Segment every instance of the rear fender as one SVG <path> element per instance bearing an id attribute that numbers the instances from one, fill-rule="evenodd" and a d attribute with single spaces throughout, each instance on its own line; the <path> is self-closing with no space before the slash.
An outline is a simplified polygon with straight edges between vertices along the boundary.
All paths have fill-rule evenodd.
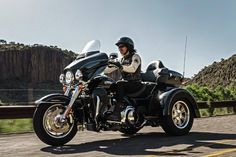
<path id="1" fill-rule="evenodd" d="M 191 105 L 194 115 L 195 118 L 199 118 L 200 116 L 199 110 L 196 102 L 194 98 L 187 90 L 180 88 L 174 88 L 159 95 L 159 100 L 161 105 L 163 109 L 163 116 L 171 114 L 170 113 L 170 105 L 172 101 L 173 98 L 178 95 L 179 96 L 187 100 Z"/>

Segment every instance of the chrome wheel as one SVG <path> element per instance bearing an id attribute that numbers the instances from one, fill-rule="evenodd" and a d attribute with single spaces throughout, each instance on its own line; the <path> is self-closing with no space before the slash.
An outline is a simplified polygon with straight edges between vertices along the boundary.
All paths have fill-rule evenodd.
<path id="1" fill-rule="evenodd" d="M 68 118 L 67 118 L 64 120 L 61 119 L 63 113 L 65 109 L 66 108 L 62 105 L 60 104 L 57 104 L 53 105 L 47 109 L 43 117 L 43 127 L 47 134 L 52 137 L 55 138 L 62 138 L 66 136 L 70 133 L 72 129 L 75 124 L 72 114 L 69 114 Z"/>
<path id="2" fill-rule="evenodd" d="M 172 111 L 172 119 L 174 124 L 177 128 L 182 129 L 184 128 L 188 125 L 190 117 L 190 111 L 188 106 L 185 102 L 181 101 L 177 101 L 173 106 Z"/>

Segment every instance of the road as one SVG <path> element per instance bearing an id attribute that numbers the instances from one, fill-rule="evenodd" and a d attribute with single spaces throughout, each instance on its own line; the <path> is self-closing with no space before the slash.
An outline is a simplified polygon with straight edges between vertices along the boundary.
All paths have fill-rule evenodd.
<path id="1" fill-rule="evenodd" d="M 147 127 L 143 129 L 136 135 L 129 137 L 122 136 L 119 132 L 114 132 L 110 131 L 106 132 L 98 133 L 86 131 L 82 132 L 78 132 L 75 138 L 65 146 L 57 147 L 53 147 L 46 145 L 39 140 L 34 133 L 5 135 L 0 135 L 0 157 L 11 157 L 15 156 L 19 157 L 38 156 L 36 157 L 57 156 L 84 156 L 89 157 L 98 156 L 102 157 L 109 156 L 140 156 L 144 157 L 169 156 L 193 156 L 212 157 L 216 156 L 229 157 L 229 156 L 236 157 L 236 115 L 231 116 L 226 116 L 206 118 L 197 119 L 194 121 L 194 125 L 189 135 L 177 137 L 172 137 L 165 135 L 161 128 L 157 128 Z"/>

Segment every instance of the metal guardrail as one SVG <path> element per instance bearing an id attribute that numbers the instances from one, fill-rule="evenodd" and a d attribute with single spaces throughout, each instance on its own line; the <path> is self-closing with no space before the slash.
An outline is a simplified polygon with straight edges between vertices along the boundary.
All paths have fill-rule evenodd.
<path id="1" fill-rule="evenodd" d="M 32 118 L 33 116 L 34 110 L 35 112 L 36 106 L 34 105 L 29 105 L 27 106 L 0 106 L 0 119 L 11 119 L 28 118 Z"/>
<path id="2" fill-rule="evenodd" d="M 234 112 L 235 110 L 236 104 L 236 100 L 232 101 L 224 101 L 208 102 L 198 102 L 197 104 L 199 109 L 203 109 L 216 108 L 232 107 L 234 108 Z"/>
<path id="3" fill-rule="evenodd" d="M 10 119 L 27 118 L 32 118 L 33 116 L 34 110 L 35 112 L 36 107 L 35 105 L 31 103 L 26 103 L 31 105 L 18 106 L 0 106 L 0 119 Z M 216 108 L 233 107 L 233 110 L 235 114 L 236 112 L 236 101 L 219 101 L 217 102 L 198 102 L 197 104 L 200 110 L 201 109 L 212 109 L 214 110 Z M 22 103 L 20 104 L 22 105 Z"/>

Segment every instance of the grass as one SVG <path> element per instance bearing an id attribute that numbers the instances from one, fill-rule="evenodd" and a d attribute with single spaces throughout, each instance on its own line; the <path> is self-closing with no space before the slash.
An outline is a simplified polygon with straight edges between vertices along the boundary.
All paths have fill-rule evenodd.
<path id="1" fill-rule="evenodd" d="M 32 119 L 6 119 L 2 120 L 1 118 L 0 123 L 0 133 L 6 134 L 11 133 L 18 133 L 29 132 L 33 130 L 32 121 Z"/>

